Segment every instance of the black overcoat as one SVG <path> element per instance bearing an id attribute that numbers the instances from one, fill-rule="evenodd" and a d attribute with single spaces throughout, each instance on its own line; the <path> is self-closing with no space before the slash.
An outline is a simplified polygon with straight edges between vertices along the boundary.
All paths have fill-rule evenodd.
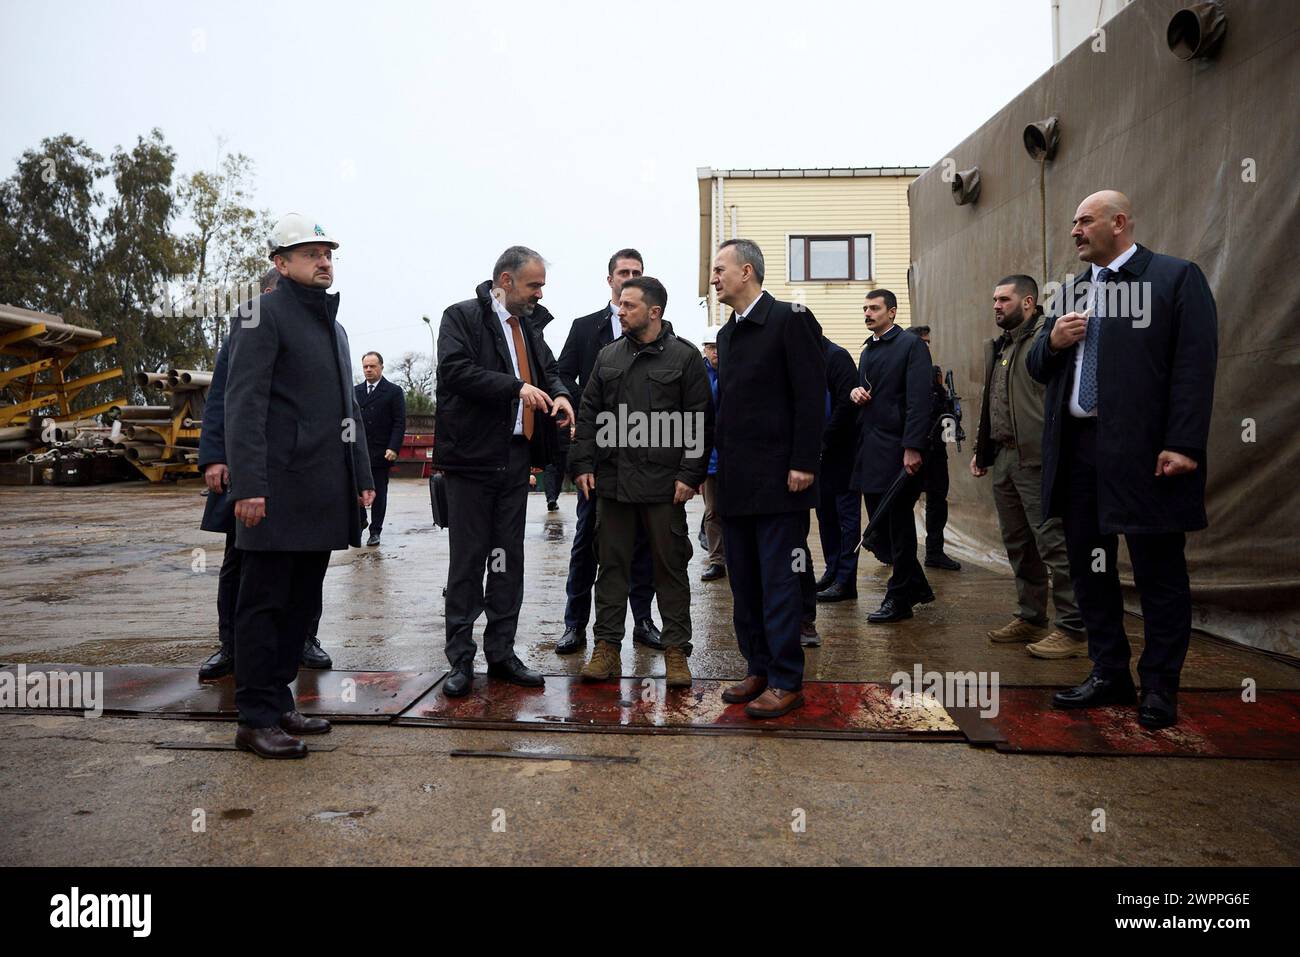
<path id="1" fill-rule="evenodd" d="M 718 512 L 723 517 L 783 513 L 816 507 L 819 491 L 816 481 L 799 494 L 788 491 L 789 470 L 818 473 L 825 414 L 826 362 L 820 326 L 810 310 L 777 300 L 764 291 L 746 319 L 738 322 L 734 313 L 717 334 L 719 405 L 715 437 L 718 454 Z"/>
<path id="2" fill-rule="evenodd" d="M 340 297 L 282 278 L 275 290 L 260 297 L 254 317 L 233 323 L 224 399 L 226 460 L 231 476 L 231 501 L 265 496 L 267 515 L 256 527 L 236 526 L 237 548 L 254 551 L 329 551 L 360 545 L 361 528 L 357 498 L 361 490 L 374 488 L 366 447 L 364 428 L 354 399 L 348 338 L 336 318 Z"/>
<path id="3" fill-rule="evenodd" d="M 1127 302 L 1129 316 L 1119 307 L 1102 320 L 1098 349 L 1097 493 L 1100 529 L 1103 533 L 1155 533 L 1199 530 L 1208 525 L 1204 502 L 1207 470 L 1206 456 L 1217 361 L 1217 309 L 1207 282 L 1197 264 L 1139 247 L 1110 286 L 1126 285 L 1128 289 L 1110 291 L 1107 301 L 1121 307 Z M 1043 440 L 1043 519 L 1062 515 L 1061 430 L 1073 385 L 1076 346 L 1055 354 L 1048 343 L 1057 316 L 1085 309 L 1091 269 L 1066 284 L 1062 296 L 1048 299 L 1047 320 L 1026 360 L 1030 375 L 1046 385 Z M 1155 477 L 1157 459 L 1162 450 L 1180 452 L 1199 462 L 1196 471 L 1173 477 Z"/>

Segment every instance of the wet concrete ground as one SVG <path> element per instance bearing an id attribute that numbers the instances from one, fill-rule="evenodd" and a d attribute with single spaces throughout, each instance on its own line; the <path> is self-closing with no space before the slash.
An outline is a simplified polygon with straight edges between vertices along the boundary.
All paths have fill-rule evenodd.
<path id="1" fill-rule="evenodd" d="M 158 751 L 158 740 L 230 740 L 233 724 L 0 714 L 0 863 L 797 863 L 1294 864 L 1300 861 L 1296 762 L 1013 756 L 958 745 L 470 731 L 344 725 L 319 742 L 337 747 L 299 762 L 268 762 L 234 752 Z M 216 645 L 215 594 L 223 538 L 197 530 L 202 504 L 198 487 L 132 484 L 82 488 L 0 488 L 0 662 L 198 665 Z M 1007 570 L 968 561 L 961 572 L 930 574 L 939 600 L 897 626 L 869 626 L 864 616 L 878 604 L 889 571 L 867 555 L 859 572 L 859 600 L 818 609 L 824 647 L 808 652 L 808 678 L 885 681 L 898 669 L 997 671 L 1003 684 L 1066 684 L 1086 674 L 1087 661 L 1044 662 L 983 637 L 1014 611 L 1014 587 Z M 394 481 L 383 545 L 334 555 L 326 582 L 321 639 L 340 670 L 444 668 L 441 589 L 448 569 L 446 535 L 430 525 L 425 483 Z M 557 657 L 575 499 L 565 495 L 556 514 L 536 495 L 530 498 L 525 599 L 517 649 L 524 661 L 548 673 L 576 673 L 582 657 Z M 1183 676 L 1186 687 L 1236 687 L 1248 676 L 1262 688 L 1300 688 L 1300 668 L 1197 635 Z M 698 550 L 692 564 L 695 675 L 718 678 L 744 674 L 730 631 L 730 593 L 726 581 L 699 583 L 703 557 Z M 452 749 L 520 750 L 637 757 L 634 764 L 451 758 Z M 626 641 L 624 675 L 660 675 L 661 659 Z M 1106 831 L 1093 831 L 1098 807 L 1106 813 Z M 206 831 L 194 832 L 195 810 L 204 812 Z M 791 829 L 800 809 L 808 824 L 802 833 Z M 1130 629 L 1140 647 L 1140 620 L 1130 619 Z M 695 528 L 701 504 L 688 507 Z"/>

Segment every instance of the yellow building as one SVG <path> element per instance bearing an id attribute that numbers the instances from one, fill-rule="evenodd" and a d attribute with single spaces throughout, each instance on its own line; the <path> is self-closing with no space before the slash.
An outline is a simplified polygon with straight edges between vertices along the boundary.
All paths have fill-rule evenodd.
<path id="1" fill-rule="evenodd" d="M 862 168 L 751 170 L 698 169 L 700 218 L 700 296 L 708 298 L 710 327 L 724 323 L 730 311 L 718 302 L 709 282 L 712 257 L 720 242 L 740 236 L 755 241 L 763 251 L 766 269 L 764 288 L 778 299 L 804 303 L 813 312 L 828 337 L 848 350 L 856 360 L 866 336 L 862 314 L 863 297 L 870 288 L 885 287 L 898 297 L 898 323 L 910 325 L 910 303 L 907 280 L 910 252 L 908 186 L 925 168 Z"/>

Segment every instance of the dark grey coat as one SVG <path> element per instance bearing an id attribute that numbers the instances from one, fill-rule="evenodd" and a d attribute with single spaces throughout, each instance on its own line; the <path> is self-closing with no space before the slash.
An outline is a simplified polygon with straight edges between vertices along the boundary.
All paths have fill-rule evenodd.
<path id="1" fill-rule="evenodd" d="M 283 278 L 274 291 L 261 296 L 255 318 L 237 322 L 231 340 L 225 399 L 227 465 L 231 474 L 231 500 L 266 497 L 267 516 L 255 528 L 237 524 L 237 548 L 256 551 L 335 551 L 360 544 L 360 514 L 356 500 L 361 490 L 374 488 L 360 412 L 354 399 L 348 338 L 336 318 L 339 297 Z"/>
<path id="2" fill-rule="evenodd" d="M 1116 316 L 1102 320 L 1098 349 L 1097 496 L 1102 533 L 1157 533 L 1199 530 L 1208 525 L 1204 502 L 1207 470 L 1206 457 L 1217 361 L 1217 310 L 1208 283 L 1196 263 L 1154 253 L 1141 245 L 1120 269 L 1118 283 L 1130 284 L 1130 303 L 1138 302 L 1143 289 L 1144 314 L 1137 318 Z M 1084 309 L 1090 266 L 1076 282 L 1068 283 L 1062 303 L 1049 303 L 1048 317 L 1029 354 L 1026 365 L 1031 376 L 1047 385 L 1042 449 L 1044 519 L 1062 514 L 1061 431 L 1074 379 L 1074 348 L 1053 353 L 1048 342 L 1057 316 Z M 1196 459 L 1199 468 L 1187 475 L 1155 477 L 1158 454 L 1166 449 Z"/>

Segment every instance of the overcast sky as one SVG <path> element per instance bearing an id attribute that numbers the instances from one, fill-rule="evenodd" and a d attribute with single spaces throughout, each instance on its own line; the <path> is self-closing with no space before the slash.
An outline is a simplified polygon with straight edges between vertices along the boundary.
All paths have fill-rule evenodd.
<path id="1" fill-rule="evenodd" d="M 339 240 L 335 287 L 359 372 L 360 350 L 377 348 L 390 360 L 403 351 L 431 349 L 423 314 L 437 321 L 446 305 L 470 297 L 504 247 L 518 242 L 536 248 L 551 263 L 543 302 L 557 316 L 546 337 L 558 355 L 571 320 L 607 302 L 605 263 L 615 248 L 635 245 L 670 292 L 667 317 L 696 342 L 706 321 L 697 296 L 698 216 L 696 168 L 930 166 L 1051 65 L 1050 0 L 791 2 L 520 3 L 310 2 L 296 3 L 0 2 L 0 177 L 11 175 L 16 157 L 46 136 L 71 133 L 104 154 L 157 126 L 178 153 L 180 173 L 214 167 L 220 143 L 256 161 L 256 202 L 277 217 L 292 209 L 321 221 Z"/>

